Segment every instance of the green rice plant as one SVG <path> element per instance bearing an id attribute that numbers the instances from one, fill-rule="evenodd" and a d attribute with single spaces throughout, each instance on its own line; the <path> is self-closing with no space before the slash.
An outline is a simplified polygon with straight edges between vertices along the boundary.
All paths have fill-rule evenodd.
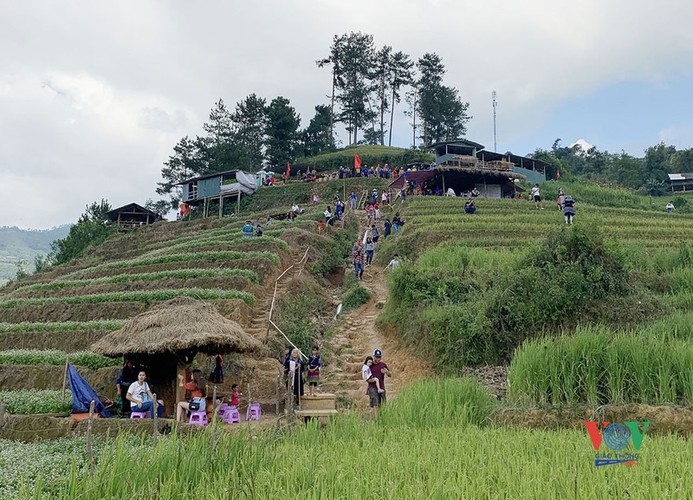
<path id="1" fill-rule="evenodd" d="M 457 244 L 450 244 L 437 246 L 423 253 L 418 260 L 418 267 L 424 271 L 439 270 L 444 270 L 449 273 L 462 273 L 467 267 L 469 263 L 469 253 L 465 246 Z"/>
<path id="2" fill-rule="evenodd" d="M 22 390 L 16 390 L 0 391 L 0 401 L 3 401 L 9 414 L 33 414 L 56 413 L 70 413 L 72 405 L 71 400 L 71 395 L 68 391 L 64 402 L 62 398 L 62 392 L 58 390 L 47 390 L 26 389 Z"/>
<path id="3" fill-rule="evenodd" d="M 14 289 L 9 295 L 13 295 L 19 292 L 53 290 L 60 290 L 75 287 L 83 287 L 100 284 L 115 284 L 147 281 L 155 281 L 177 279 L 220 278 L 231 277 L 244 277 L 255 283 L 259 283 L 259 277 L 254 271 L 242 269 L 202 269 L 192 268 L 190 269 L 172 270 L 148 273 L 130 274 L 123 274 L 99 278 L 79 280 L 56 280 L 49 283 L 43 283 L 30 285 Z"/>
<path id="4" fill-rule="evenodd" d="M 242 259 L 253 258 L 266 258 L 276 265 L 280 265 L 280 259 L 276 254 L 269 252 L 257 252 L 220 251 L 216 252 L 208 252 L 186 253 L 172 254 L 150 257 L 140 257 L 135 259 L 109 262 L 90 267 L 86 270 L 90 273 L 102 270 L 117 269 L 175 262 L 193 262 L 203 260 L 218 261 Z M 69 279 L 77 275 L 83 274 L 85 270 L 79 270 L 61 277 L 64 280 Z"/>
<path id="5" fill-rule="evenodd" d="M 479 425 L 485 424 L 496 406 L 496 402 L 477 380 L 469 377 L 457 378 L 429 379 L 413 382 L 405 387 L 397 399 L 382 408 L 379 413 L 378 423 L 383 426 L 390 427 L 399 426 L 405 428 L 428 428 L 452 425 L 456 426 Z"/>
<path id="6" fill-rule="evenodd" d="M 44 350 L 23 349 L 19 350 L 0 351 L 0 364 L 11 365 L 56 365 L 60 366 L 65 364 L 67 353 L 57 350 Z M 89 352 L 78 352 L 69 354 L 71 362 L 76 365 L 86 367 L 94 370 L 106 367 L 119 366 L 122 362 L 118 359 L 114 359 L 102 356 Z"/>
<path id="7" fill-rule="evenodd" d="M 585 430 L 546 431 L 455 425 L 458 419 L 453 416 L 448 425 L 414 427 L 407 423 L 367 422 L 352 415 L 333 419 L 324 426 L 309 424 L 285 433 L 240 431 L 221 433 L 210 427 L 188 439 L 176 433 L 160 437 L 156 444 L 144 440 L 135 446 L 123 436 L 108 444 L 99 457 L 93 476 L 83 470 L 72 472 L 67 480 L 48 490 L 51 498 L 186 498 L 200 495 L 214 497 L 283 498 L 289 488 L 292 496 L 303 498 L 371 498 L 376 495 L 392 498 L 585 498 L 599 500 L 617 497 L 648 498 L 686 498 L 693 487 L 688 457 L 693 456 L 693 441 L 675 436 L 646 436 L 640 452 L 640 467 L 595 470 L 593 449 Z M 42 496 L 49 482 L 45 481 L 26 495 Z"/>
<path id="8" fill-rule="evenodd" d="M 540 404 L 571 404 L 584 403 L 594 406 L 607 403 L 619 404 L 636 403 L 661 404 L 691 404 L 691 390 L 687 385 L 693 376 L 693 346 L 689 341 L 674 340 L 662 341 L 645 336 L 629 333 L 614 334 L 603 328 L 588 327 L 580 329 L 572 336 L 565 335 L 554 339 L 525 342 L 515 353 L 509 369 L 509 399 L 518 402 Z M 544 395 L 548 378 L 549 396 Z"/>
<path id="9" fill-rule="evenodd" d="M 26 298 L 19 298 L 0 301 L 0 308 L 12 308 L 24 306 L 55 304 L 93 304 L 109 302 L 126 302 L 130 301 L 150 303 L 151 302 L 166 301 L 180 296 L 196 298 L 202 300 L 222 300 L 239 299 L 251 305 L 255 299 L 253 295 L 247 292 L 235 290 L 203 289 L 197 288 L 189 289 L 173 289 L 149 291 L 141 291 L 119 292 L 68 297 Z"/>
<path id="10" fill-rule="evenodd" d="M 104 330 L 108 331 L 120 329 L 125 323 L 125 321 L 117 320 L 100 320 L 98 321 L 76 322 L 59 322 L 37 323 L 26 322 L 20 323 L 0 323 L 0 333 L 47 332 L 60 332 L 90 330 Z"/>
<path id="11" fill-rule="evenodd" d="M 651 323 L 637 332 L 640 335 L 650 337 L 654 339 L 663 340 L 672 338 L 693 341 L 693 312 L 684 312 L 678 311 L 660 320 Z"/>
<path id="12" fill-rule="evenodd" d="M 239 244 L 252 247 L 265 248 L 274 247 L 280 250 L 289 251 L 289 246 L 285 241 L 275 237 L 263 234 L 262 238 L 251 238 L 235 237 L 231 239 L 224 235 L 211 238 L 201 238 L 190 241 L 182 242 L 176 242 L 165 247 L 147 252 L 144 256 L 151 258 L 156 256 L 190 251 L 229 251 Z M 210 247 L 216 247 L 214 250 Z"/>

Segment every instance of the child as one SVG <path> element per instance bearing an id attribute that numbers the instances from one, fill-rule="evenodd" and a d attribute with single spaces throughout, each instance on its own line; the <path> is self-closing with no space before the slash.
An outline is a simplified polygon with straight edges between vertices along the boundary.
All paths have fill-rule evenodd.
<path id="1" fill-rule="evenodd" d="M 237 407 L 240 403 L 240 396 L 243 395 L 239 392 L 237 384 L 233 384 L 231 390 L 232 388 L 231 397 L 231 406 Z"/>
<path id="2" fill-rule="evenodd" d="M 311 354 L 308 358 L 307 365 L 307 377 L 309 385 L 309 392 L 310 396 L 316 395 L 315 394 L 319 379 L 321 364 L 319 353 L 319 349 L 317 345 L 312 346 Z"/>
<path id="3" fill-rule="evenodd" d="M 374 382 L 379 393 L 384 393 L 384 390 L 380 388 L 380 383 L 378 379 L 374 377 L 371 371 L 370 367 L 373 363 L 373 357 L 369 355 L 366 359 L 362 368 L 362 379 L 370 383 Z"/>

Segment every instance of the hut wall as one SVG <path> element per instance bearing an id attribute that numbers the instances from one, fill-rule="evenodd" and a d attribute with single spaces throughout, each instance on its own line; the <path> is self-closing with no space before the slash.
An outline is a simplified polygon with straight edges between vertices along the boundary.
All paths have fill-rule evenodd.
<path id="1" fill-rule="evenodd" d="M 207 197 L 218 196 L 220 193 L 221 182 L 220 177 L 213 177 L 208 179 L 202 179 L 198 181 L 198 199 Z"/>

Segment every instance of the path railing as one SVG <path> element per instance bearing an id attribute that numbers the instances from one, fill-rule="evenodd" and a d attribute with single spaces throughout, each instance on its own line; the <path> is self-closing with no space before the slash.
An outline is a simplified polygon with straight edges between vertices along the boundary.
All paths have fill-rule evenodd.
<path id="1" fill-rule="evenodd" d="M 298 350 L 301 356 L 305 359 L 308 357 L 303 353 L 298 348 L 279 327 L 272 319 L 276 299 L 277 295 L 279 282 L 290 270 L 299 265 L 301 266 L 301 272 L 307 260 L 308 254 L 310 247 L 307 248 L 301 260 L 293 264 L 286 269 L 276 278 L 274 288 L 270 309 L 268 316 L 268 325 L 267 329 L 266 340 L 268 339 L 271 327 L 274 327 L 284 338 L 291 345 Z"/>

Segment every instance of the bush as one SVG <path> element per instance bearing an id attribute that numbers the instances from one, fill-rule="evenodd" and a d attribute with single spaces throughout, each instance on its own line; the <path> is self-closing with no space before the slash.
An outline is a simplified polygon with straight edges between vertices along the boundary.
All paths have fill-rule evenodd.
<path id="1" fill-rule="evenodd" d="M 371 298 L 371 294 L 364 288 L 359 284 L 349 289 L 345 295 L 342 302 L 344 310 L 347 310 L 356 308 L 368 302 Z"/>

